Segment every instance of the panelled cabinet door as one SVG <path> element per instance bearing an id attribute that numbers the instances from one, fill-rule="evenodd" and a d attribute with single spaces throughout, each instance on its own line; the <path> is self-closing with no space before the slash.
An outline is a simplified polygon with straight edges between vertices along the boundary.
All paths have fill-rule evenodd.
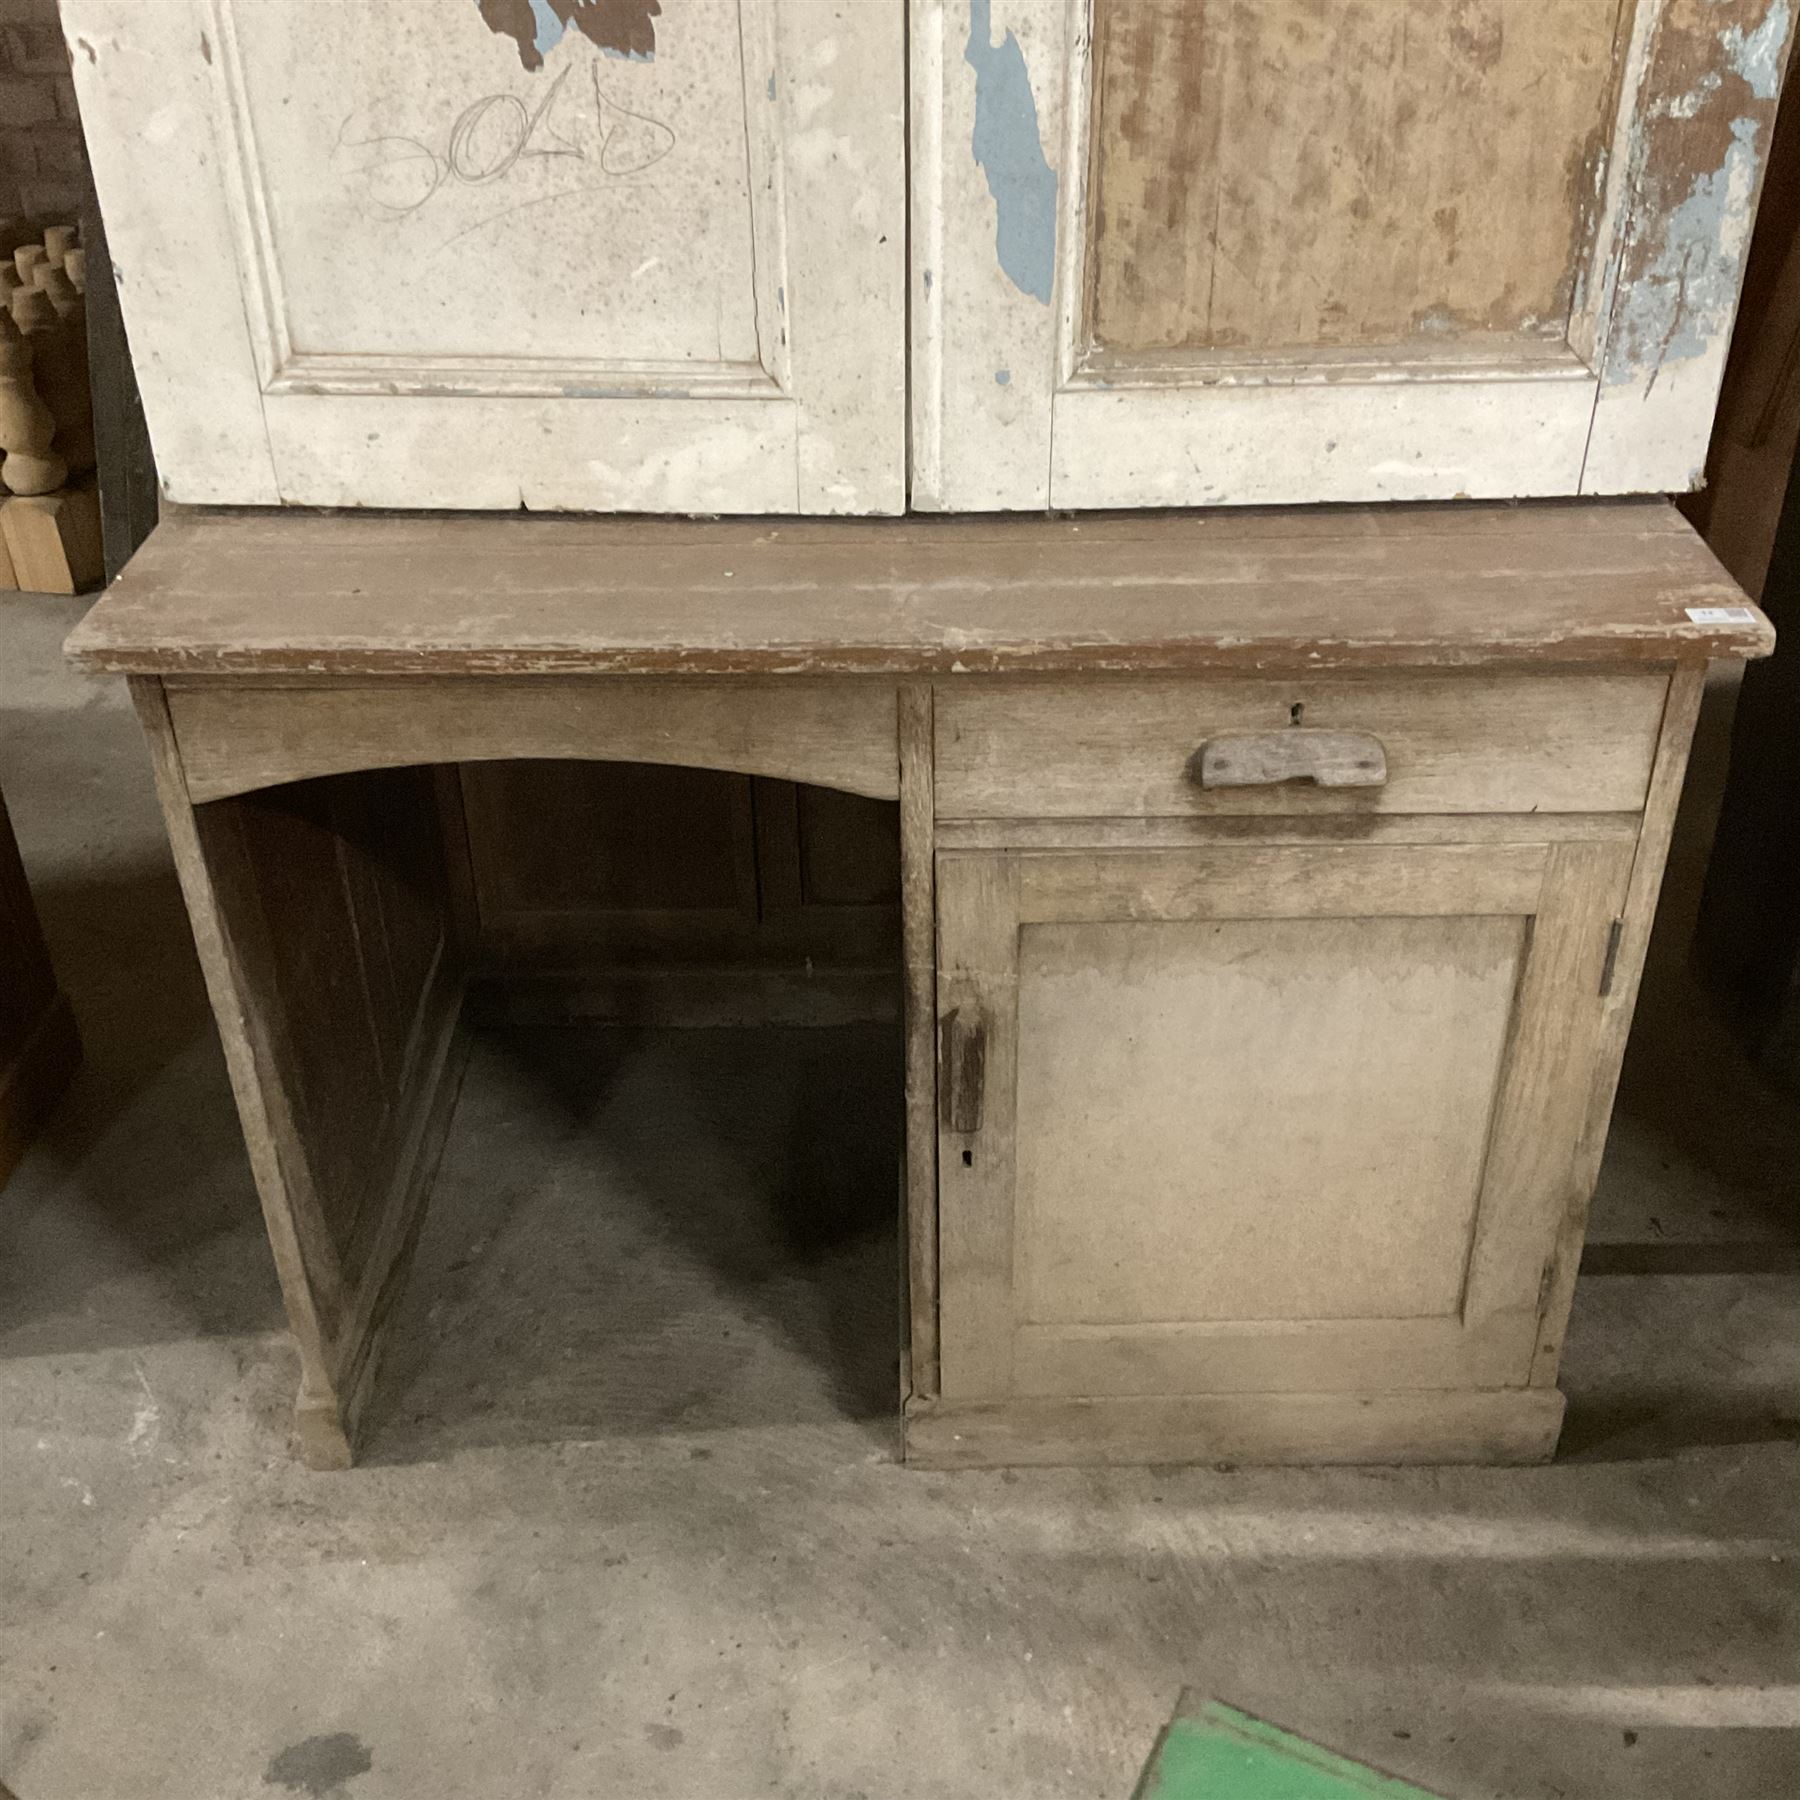
<path id="1" fill-rule="evenodd" d="M 913 7 L 914 505 L 951 509 L 1360 501 L 1681 490 L 1699 481 L 1793 20 L 1789 0 L 1389 0 L 1362 6 L 1300 0 L 924 0 Z"/>
<path id="2" fill-rule="evenodd" d="M 1138 852 L 943 852 L 939 858 L 941 1392 L 946 1402 L 1041 1398 L 1526 1387 L 1530 1381 L 1546 1262 L 1577 1191 L 1576 1155 L 1592 1090 L 1612 922 L 1623 902 L 1633 846 L 1614 840 L 1529 844 L 1247 846 Z"/>
<path id="3" fill-rule="evenodd" d="M 169 495 L 188 502 L 728 512 L 894 512 L 904 507 L 904 42 L 900 0 L 103 0 L 65 0 L 64 25 L 158 463 Z"/>

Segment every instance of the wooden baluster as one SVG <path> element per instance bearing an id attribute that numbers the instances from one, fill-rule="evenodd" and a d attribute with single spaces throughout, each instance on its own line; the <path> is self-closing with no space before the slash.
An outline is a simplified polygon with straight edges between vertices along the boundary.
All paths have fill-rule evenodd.
<path id="1" fill-rule="evenodd" d="M 5 453 L 0 465 L 0 478 L 15 495 L 44 495 L 61 488 L 68 474 L 65 462 L 53 449 L 56 427 L 55 417 L 37 394 L 32 380 L 33 348 L 10 315 L 0 314 L 0 447 Z M 47 299 L 40 294 L 36 296 L 55 319 Z"/>
<path id="2" fill-rule="evenodd" d="M 46 327 L 21 324 L 33 341 L 35 387 L 56 420 L 55 448 L 73 475 L 81 475 L 95 467 L 96 455 L 87 349 L 85 302 L 60 266 L 44 263 L 33 270 L 37 292 L 51 303 L 55 316 Z"/>
<path id="3" fill-rule="evenodd" d="M 81 247 L 75 247 L 68 252 L 64 260 L 64 269 L 72 285 L 78 293 L 85 295 L 86 285 L 85 252 Z"/>
<path id="4" fill-rule="evenodd" d="M 75 306 L 79 304 L 80 297 L 63 267 L 56 263 L 44 262 L 35 268 L 33 274 L 34 285 L 49 298 L 59 318 L 67 318 Z"/>

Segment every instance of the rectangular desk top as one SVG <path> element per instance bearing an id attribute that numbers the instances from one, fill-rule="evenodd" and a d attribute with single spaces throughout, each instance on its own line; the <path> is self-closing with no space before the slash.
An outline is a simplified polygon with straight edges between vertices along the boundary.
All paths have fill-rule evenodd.
<path id="1" fill-rule="evenodd" d="M 1651 501 L 1268 509 L 1156 514 L 783 521 L 681 521 L 501 515 L 395 515 L 187 510 L 172 512 L 69 639 L 68 654 L 89 669 L 174 677 L 352 678 L 397 675 L 905 675 L 989 672 L 1181 672 L 1453 666 L 1501 662 L 1624 662 L 1767 654 L 1774 633 L 1670 503 Z"/>

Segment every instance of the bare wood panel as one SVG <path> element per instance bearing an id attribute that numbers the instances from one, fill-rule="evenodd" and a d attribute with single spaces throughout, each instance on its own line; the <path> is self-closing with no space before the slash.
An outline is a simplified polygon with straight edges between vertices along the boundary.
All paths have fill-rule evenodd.
<path id="1" fill-rule="evenodd" d="M 1637 813 L 1541 814 L 1526 815 L 1319 815 L 1300 818 L 1250 815 L 1197 818 L 946 819 L 938 821 L 934 833 L 939 849 L 1081 849 L 1107 850 L 1193 847 L 1208 844 L 1352 844 L 1549 843 L 1570 840 L 1636 842 L 1642 820 Z"/>
<path id="2" fill-rule="evenodd" d="M 402 1280 L 459 1077 L 460 972 L 452 958 L 452 910 L 435 770 L 412 769 L 338 778 L 193 808 L 182 791 L 175 742 L 153 691 L 139 696 L 159 756 L 159 784 L 226 1047 L 257 1181 L 303 1363 L 297 1418 L 302 1454 L 315 1467 L 348 1467 L 394 1299 Z"/>
<path id="3" fill-rule="evenodd" d="M 790 1017 L 809 984 L 817 993 L 821 1018 L 876 1001 L 875 1016 L 891 1017 L 897 1007 L 900 948 L 897 804 L 779 781 L 669 765 L 530 761 L 463 765 L 461 772 L 479 922 L 475 937 L 480 968 L 538 977 L 522 1010 L 537 1017 L 552 994 L 546 977 L 563 978 L 561 1016 L 593 1016 L 596 1006 L 633 1018 L 743 1016 L 759 995 L 777 999 L 781 1017 Z M 720 984 L 719 1005 L 708 1007 L 702 988 L 675 977 L 709 970 Z M 784 970 L 794 978 L 786 990 L 771 986 L 769 977 Z"/>
<path id="4" fill-rule="evenodd" d="M 197 823 L 223 905 L 232 911 L 246 971 L 259 995 L 311 1173 L 313 1193 L 348 1289 L 361 1285 L 377 1202 L 385 1191 L 395 1138 L 403 1131 L 422 1014 L 450 947 L 446 883 L 431 770 L 403 770 L 313 782 L 197 809 Z"/>
<path id="5" fill-rule="evenodd" d="M 664 764 L 530 761 L 466 765 L 463 782 L 479 906 L 489 923 L 518 914 L 576 914 L 632 910 L 715 911 L 755 918 L 756 900 L 749 778 Z"/>
<path id="6" fill-rule="evenodd" d="M 1319 6 L 1315 0 L 1101 0 L 1096 8 L 1090 278 L 1093 337 L 1120 350 L 1384 345 L 1499 333 L 1559 340 L 1566 334 L 1578 270 L 1588 251 L 1598 171 L 1612 118 L 1621 0 L 1402 0 L 1374 6 Z"/>
<path id="7" fill-rule="evenodd" d="M 1017 862 L 1010 857 L 939 857 L 937 868 L 938 1171 L 939 1323 L 942 1392 L 950 1398 L 999 1397 L 1013 1388 L 1013 1165 L 1017 1150 L 1010 1103 L 1016 1060 L 1016 970 L 1019 902 Z M 987 1101 L 984 1117 L 958 1119 L 946 1104 L 954 1071 L 946 1069 L 949 1033 L 981 1043 Z"/>
<path id="8" fill-rule="evenodd" d="M 1511 1221 L 1511 1230 L 1480 1233 L 1471 1251 L 1462 1313 L 1471 1325 L 1504 1312 L 1535 1322 L 1562 1214 L 1582 1178 L 1576 1153 L 1594 1078 L 1612 923 L 1623 906 L 1632 852 L 1624 845 L 1561 844 L 1550 849 L 1542 903 L 1533 927 L 1530 962 L 1519 998 L 1517 1023 L 1497 1101 L 1482 1201 L 1484 1216 Z"/>
<path id="9" fill-rule="evenodd" d="M 1574 1151 L 1591 1081 L 1607 944 L 1633 846 L 1615 834 L 1592 843 L 1347 844 L 940 852 L 940 1296 L 945 1400 L 1126 1395 L 1526 1386 L 1558 1208 L 1578 1175 Z"/>
<path id="10" fill-rule="evenodd" d="M 1450 1370 L 1458 1381 L 1481 1388 L 1517 1388 L 1531 1349 L 1531 1319 L 1489 1319 L 1471 1329 L 1456 1315 L 1430 1320 L 1374 1317 L 1285 1320 L 1277 1333 L 1250 1334 L 1237 1321 L 1168 1321 L 1144 1324 L 1025 1324 L 1018 1329 L 1015 1388 L 1023 1399 L 1168 1394 L 1212 1395 L 1440 1390 Z M 1196 1214 L 1188 1261 L 1209 1251 L 1205 1214 Z M 1280 1268 L 1281 1252 L 1270 1250 L 1269 1274 Z"/>
<path id="11" fill-rule="evenodd" d="M 1679 669 L 1672 681 L 1642 833 L 1630 870 L 1617 946 L 1594 1051 L 1592 1084 L 1553 1250 L 1545 1269 L 1533 1382 L 1546 1387 L 1555 1381 L 1572 1304 L 1591 1198 L 1605 1150 L 1615 1097 L 1705 685 L 1705 665 L 1691 664 Z"/>
<path id="12" fill-rule="evenodd" d="M 1138 921 L 1318 919 L 1329 916 L 1420 918 L 1533 913 L 1537 908 L 1548 852 L 1543 846 L 1455 844 L 1439 846 L 1244 846 L 1173 851 L 1118 852 L 1098 858 L 1056 852 L 1015 856 L 1019 921 L 1036 924 L 1083 920 Z M 945 853 L 944 864 L 963 861 L 959 854 Z"/>
<path id="13" fill-rule="evenodd" d="M 937 1191 L 936 984 L 936 914 L 934 839 L 932 691 L 928 683 L 908 683 L 899 695 L 901 905 L 903 942 L 906 1093 L 902 1239 L 906 1247 L 904 1331 L 906 1339 L 902 1362 L 903 1399 L 937 1394 L 940 1384 L 938 1297 L 939 1251 Z"/>
<path id="14" fill-rule="evenodd" d="M 168 696 L 192 795 L 199 801 L 334 773 L 434 763 L 527 758 L 577 758 L 659 763 L 812 781 L 887 800 L 899 796 L 892 686 L 849 683 L 624 683 L 602 689 L 555 680 L 495 680 L 467 683 L 446 680 L 308 687 L 176 686 Z"/>
<path id="15" fill-rule="evenodd" d="M 326 517 L 202 512 L 169 516 L 69 639 L 69 654 L 88 667 L 176 676 L 475 675 L 483 677 L 559 672 L 701 675 L 887 674 L 1435 666 L 1527 659 L 1670 662 L 1684 655 L 1766 655 L 1774 636 L 1763 617 L 1689 619 L 1688 606 L 1743 606 L 1743 594 L 1666 501 L 1532 508 L 1467 505 L 1099 517 L 781 524 L 614 522 L 599 520 Z M 758 771 L 860 789 L 816 771 Z M 619 749 L 610 753 L 658 761 L 660 751 Z"/>
<path id="16" fill-rule="evenodd" d="M 1526 930 L 1518 916 L 1244 919 L 1170 925 L 1110 921 L 1026 927 L 1019 952 L 1017 1154 L 1018 1307 L 1028 1323 L 1147 1325 L 1158 1322 L 1450 1319 L 1458 1310 Z M 1228 1385 L 1307 1386 L 1284 1342 L 1261 1371 Z M 1368 1369 L 1316 1382 L 1318 1386 L 1368 1386 Z"/>
<path id="17" fill-rule="evenodd" d="M 855 794 L 804 783 L 793 790 L 801 899 L 812 906 L 865 907 L 888 905 L 899 900 L 901 888 L 901 818 L 898 809 Z M 759 817 L 765 788 L 774 784 L 758 784 Z"/>
<path id="18" fill-rule="evenodd" d="M 467 1008 L 476 1025 L 559 1025 L 574 1020 L 624 1023 L 636 1027 L 711 1029 L 782 1027 L 815 1029 L 847 1024 L 899 1024 L 902 1012 L 900 985 L 891 967 L 772 964 L 765 966 L 688 966 L 667 962 L 589 964 L 585 959 L 573 966 L 478 972 L 471 985 Z"/>
<path id="19" fill-rule="evenodd" d="M 1145 1397 L 968 1403 L 920 1402 L 907 1409 L 906 1459 L 917 1467 L 949 1469 L 1010 1465 L 1141 1464 L 1227 1461 L 1246 1464 L 1415 1463 L 1528 1463 L 1548 1460 L 1555 1448 L 1564 1409 L 1561 1393 L 1542 1389 L 1505 1391 L 1381 1392 L 1357 1394 Z"/>
<path id="20" fill-rule="evenodd" d="M 319 1216 L 304 1143 L 296 1129 L 281 1064 L 261 1000 L 241 953 L 236 912 L 221 891 L 227 871 L 211 864 L 187 790 L 161 683 L 140 678 L 132 683 L 133 698 L 148 739 L 156 785 L 222 1045 L 289 1320 L 301 1360 L 300 1403 L 331 1402 L 335 1345 L 346 1308 L 338 1260 Z"/>
<path id="21" fill-rule="evenodd" d="M 1300 815 L 1394 813 L 1635 812 L 1646 794 L 1667 681 L 1659 672 L 1574 676 L 1495 673 L 1377 678 L 1235 680 L 1230 682 L 972 683 L 947 687 L 937 705 L 938 806 L 946 817 Z M 1307 724 L 1373 733 L 1386 751 L 1387 781 L 1380 787 L 1327 789 L 1299 783 L 1244 789 L 1202 789 L 1193 776 L 1194 758 L 1207 741 L 1223 734 L 1284 729 L 1298 716 Z"/>

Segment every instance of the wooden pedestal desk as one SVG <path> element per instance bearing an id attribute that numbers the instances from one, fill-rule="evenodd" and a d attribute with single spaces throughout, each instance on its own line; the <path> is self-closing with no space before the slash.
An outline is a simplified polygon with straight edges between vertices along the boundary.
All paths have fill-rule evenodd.
<path id="1" fill-rule="evenodd" d="M 633 759 L 788 778 L 900 803 L 907 1058 L 906 1454 L 935 1466 L 1094 1460 L 1534 1460 L 1553 1452 L 1563 1405 L 1555 1380 L 1584 1229 L 1707 659 L 1765 654 L 1773 633 L 1668 504 L 1625 502 L 1110 517 L 775 524 L 175 513 L 70 640 L 79 663 L 133 678 L 302 1362 L 300 1444 L 315 1465 L 346 1465 L 455 1091 L 463 984 L 477 962 L 458 814 L 440 796 L 456 765 L 501 758 Z"/>

